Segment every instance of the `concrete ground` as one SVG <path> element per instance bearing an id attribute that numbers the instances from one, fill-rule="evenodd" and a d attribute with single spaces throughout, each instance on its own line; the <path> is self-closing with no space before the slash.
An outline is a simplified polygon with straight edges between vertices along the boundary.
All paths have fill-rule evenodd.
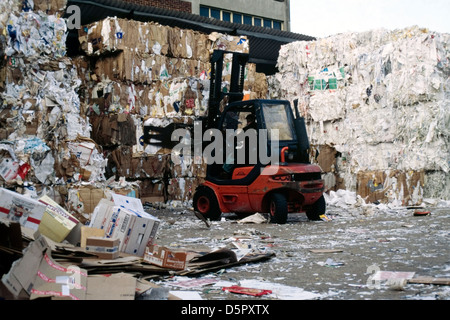
<path id="1" fill-rule="evenodd" d="M 291 214 L 286 225 L 264 223 L 240 223 L 242 218 L 232 214 L 223 214 L 222 221 L 210 223 L 209 228 L 188 209 L 164 210 L 148 210 L 162 221 L 155 243 L 175 248 L 187 248 L 212 250 L 223 247 L 236 248 L 235 242 L 260 252 L 272 252 L 276 255 L 268 260 L 224 269 L 200 275 L 197 279 L 213 279 L 214 283 L 188 289 L 204 300 L 241 300 L 248 299 L 271 300 L 450 300 L 450 286 L 446 285 L 405 283 L 403 278 L 424 276 L 439 278 L 450 278 L 450 208 L 446 202 L 442 205 L 425 208 L 432 213 L 425 216 L 414 216 L 415 208 L 389 208 L 385 206 L 328 206 L 327 211 L 331 221 L 309 221 L 303 213 Z M 256 297 L 223 291 L 222 288 L 232 285 L 272 290 L 272 294 Z M 185 289 L 174 286 L 174 282 L 188 280 L 192 278 L 176 276 L 156 280 L 157 284 L 174 292 Z"/>

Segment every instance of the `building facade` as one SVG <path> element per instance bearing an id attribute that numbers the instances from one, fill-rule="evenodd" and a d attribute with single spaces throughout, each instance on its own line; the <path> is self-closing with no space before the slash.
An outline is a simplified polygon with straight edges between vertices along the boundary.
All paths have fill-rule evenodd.
<path id="1" fill-rule="evenodd" d="M 127 2 L 140 5 L 149 6 L 195 14 L 204 17 L 212 18 L 223 21 L 254 26 L 268 28 L 285 31 L 290 31 L 290 0 L 251 0 L 251 6 L 248 0 L 231 0 L 227 1 L 219 0 L 130 0 L 123 0 Z"/>
<path id="2" fill-rule="evenodd" d="M 233 0 L 229 1 L 217 0 L 184 0 L 192 4 L 192 13 L 207 17 L 213 18 L 224 21 L 255 26 L 264 27 L 286 31 L 290 31 L 290 0 Z"/>
<path id="3" fill-rule="evenodd" d="M 138 5 L 154 7 L 162 9 L 172 10 L 189 13 L 192 13 L 192 7 L 190 1 L 176 0 L 123 0 L 123 2 L 126 2 Z"/>
<path id="4" fill-rule="evenodd" d="M 277 70 L 276 65 L 281 45 L 295 41 L 307 41 L 314 40 L 313 37 L 296 33 L 290 32 L 290 0 L 189 0 L 68 0 L 68 5 L 75 5 L 81 8 L 81 26 L 110 17 L 114 17 L 142 21 L 151 21 L 168 26 L 194 30 L 208 34 L 215 32 L 246 37 L 249 41 L 249 62 L 256 64 L 256 71 L 268 75 L 274 74 Z M 77 30 L 70 30 L 68 37 L 68 51 L 70 55 L 75 56 L 79 54 L 78 35 Z"/>

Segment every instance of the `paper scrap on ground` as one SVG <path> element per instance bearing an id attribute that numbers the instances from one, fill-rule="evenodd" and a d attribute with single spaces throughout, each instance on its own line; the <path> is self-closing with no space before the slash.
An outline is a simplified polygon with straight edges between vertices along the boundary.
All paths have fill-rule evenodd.
<path id="1" fill-rule="evenodd" d="M 208 278 L 199 278 L 201 279 L 196 279 L 180 280 L 175 282 L 171 282 L 170 285 L 173 286 L 185 288 L 195 288 L 216 283 L 217 281 L 216 279 Z"/>
<path id="2" fill-rule="evenodd" d="M 256 213 L 240 220 L 237 222 L 243 224 L 250 223 L 260 224 L 268 222 L 267 221 L 267 220 L 264 216 L 259 213 Z"/>
<path id="3" fill-rule="evenodd" d="M 203 300 L 203 299 L 199 293 L 195 291 L 169 291 L 170 294 L 182 300 Z"/>
<path id="4" fill-rule="evenodd" d="M 316 299 L 321 297 L 321 295 L 316 293 L 310 292 L 300 288 L 274 283 L 255 280 L 243 280 L 238 283 L 243 287 L 247 287 L 257 289 L 261 289 L 270 290 L 273 292 L 268 296 L 273 297 L 282 300 L 307 300 Z"/>
<path id="5" fill-rule="evenodd" d="M 383 281 L 381 280 L 398 279 L 412 279 L 415 273 L 416 272 L 401 272 L 383 271 L 378 271 L 372 276 L 371 280 L 378 280 Z"/>

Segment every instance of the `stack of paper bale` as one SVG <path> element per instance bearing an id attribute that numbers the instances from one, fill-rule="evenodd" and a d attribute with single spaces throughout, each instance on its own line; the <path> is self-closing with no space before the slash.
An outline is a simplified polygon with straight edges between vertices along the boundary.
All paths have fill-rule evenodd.
<path id="1" fill-rule="evenodd" d="M 83 107 L 78 92 L 81 81 L 71 59 L 66 56 L 67 25 L 62 16 L 66 7 L 66 0 L 54 1 L 3 1 L 0 27 L 4 36 L 2 43 L 2 52 L 6 58 L 1 66 L 2 82 L 0 96 L 1 101 L 0 136 L 2 153 L 0 161 L 2 186 L 7 186 L 13 189 L 23 185 L 39 189 L 39 193 L 49 193 L 60 201 L 58 187 L 68 182 L 104 180 L 103 174 L 105 163 L 100 149 L 90 138 L 91 134 L 88 120 L 82 112 Z"/>
<path id="2" fill-rule="evenodd" d="M 355 191 L 369 202 L 376 201 L 407 205 L 421 204 L 423 197 L 450 198 L 449 191 L 437 186 L 449 184 L 450 159 L 449 58 L 450 35 L 438 33 L 416 27 L 390 31 L 384 29 L 360 33 L 347 33 L 307 42 L 296 42 L 282 46 L 278 62 L 279 73 L 269 79 L 270 95 L 275 98 L 299 99 L 299 106 L 307 121 L 309 134 L 314 151 L 325 151 L 322 159 L 329 186 Z M 316 161 L 317 152 L 313 152 L 312 159 Z"/>
<path id="3" fill-rule="evenodd" d="M 91 58 L 90 66 L 83 58 L 77 58 L 80 64 L 89 70 L 91 77 L 86 83 L 86 98 L 93 140 L 107 152 L 109 161 L 106 170 L 106 176 L 124 177 L 128 181 L 140 181 L 140 196 L 143 202 L 168 201 L 189 201 L 192 197 L 192 192 L 205 176 L 205 166 L 195 164 L 187 158 L 181 165 L 174 165 L 171 156 L 171 150 L 163 149 L 157 145 L 143 143 L 143 125 L 163 127 L 173 123 L 193 124 L 196 119 L 207 114 L 209 90 L 210 54 L 216 49 L 249 53 L 249 45 L 246 38 L 216 33 L 209 34 L 166 26 L 151 22 L 142 22 L 111 17 L 82 27 L 79 31 L 79 40 L 85 56 Z M 265 96 L 268 89 L 264 81 L 258 81 L 263 76 L 256 73 L 255 65 L 249 64 L 247 68 L 245 88 L 246 93 L 253 96 Z M 231 69 L 231 60 L 225 64 L 224 75 L 224 86 L 228 85 Z"/>
<path id="4" fill-rule="evenodd" d="M 82 27 L 79 31 L 79 39 L 85 54 L 70 58 L 66 56 L 67 21 L 61 18 L 66 10 L 66 0 L 44 1 L 20 1 L 9 0 L 1 3 L 0 26 L 1 31 L 0 48 L 4 59 L 0 67 L 0 181 L 2 186 L 37 199 L 46 194 L 65 207 L 83 223 L 89 220 L 93 209 L 100 199 L 110 197 L 111 192 L 140 198 L 144 202 L 189 201 L 195 188 L 205 176 L 205 165 L 186 162 L 174 166 L 170 150 L 143 143 L 143 128 L 145 122 L 162 127 L 172 123 L 192 124 L 199 117 L 206 115 L 209 93 L 210 55 L 214 49 L 248 52 L 248 39 L 216 33 L 207 34 L 165 26 L 154 23 L 110 18 Z M 267 89 L 264 75 L 256 73 L 255 65 L 248 64 L 245 86 L 246 94 L 255 97 L 265 97 Z M 224 69 L 224 86 L 228 85 L 231 64 L 229 60 Z"/>

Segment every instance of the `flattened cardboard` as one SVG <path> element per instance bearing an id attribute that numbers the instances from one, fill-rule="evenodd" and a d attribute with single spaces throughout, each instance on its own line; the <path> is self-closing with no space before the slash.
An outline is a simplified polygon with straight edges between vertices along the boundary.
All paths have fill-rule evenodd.
<path id="1" fill-rule="evenodd" d="M 83 204 L 84 209 L 84 213 L 89 213 L 89 214 L 93 212 L 96 206 L 102 198 L 105 198 L 105 195 L 103 189 L 99 188 L 95 188 L 87 186 L 83 186 L 78 189 L 79 196 Z"/>
<path id="2" fill-rule="evenodd" d="M 70 300 L 85 300 L 86 295 L 87 277 L 87 271 L 76 266 L 65 267 L 55 262 L 51 256 L 51 250 L 47 249 L 45 252 L 35 278 L 35 283 L 31 291 L 30 300 L 41 298 L 46 298 Z"/>
<path id="3" fill-rule="evenodd" d="M 335 148 L 325 145 L 321 145 L 316 148 L 316 149 L 319 153 L 317 158 L 316 159 L 316 160 L 318 164 L 321 168 L 323 172 L 332 172 L 333 170 L 336 166 L 336 156 L 337 152 Z"/>
<path id="4" fill-rule="evenodd" d="M 14 297 L 19 297 L 19 295 L 31 295 L 31 291 L 34 286 L 35 278 L 43 257 L 43 253 L 50 248 L 43 237 L 40 237 L 32 242 L 30 244 L 25 250 L 22 258 L 14 262 L 9 272 L 2 277 L 2 283 Z"/>
<path id="5" fill-rule="evenodd" d="M 97 275 L 90 275 L 87 280 L 87 289 L 86 300 L 134 300 L 136 291 L 137 279 L 130 274 L 122 273 L 117 274 Z"/>
<path id="6" fill-rule="evenodd" d="M 151 203 L 160 202 L 165 202 L 166 196 L 166 190 L 164 181 L 156 181 L 156 182 L 151 179 L 147 179 L 140 181 L 139 190 L 140 197 L 142 204 L 147 202 Z"/>
<path id="7" fill-rule="evenodd" d="M 44 236 L 40 235 L 36 240 L 31 242 L 23 252 L 23 256 L 14 262 L 9 272 L 2 277 L 2 284 L 15 298 L 19 297 L 22 299 L 26 297 L 32 300 L 43 297 L 50 297 L 53 299 L 65 299 L 84 300 L 86 291 L 86 282 L 87 274 L 85 270 L 74 266 L 65 267 L 55 262 L 51 256 L 52 250 Z"/>

